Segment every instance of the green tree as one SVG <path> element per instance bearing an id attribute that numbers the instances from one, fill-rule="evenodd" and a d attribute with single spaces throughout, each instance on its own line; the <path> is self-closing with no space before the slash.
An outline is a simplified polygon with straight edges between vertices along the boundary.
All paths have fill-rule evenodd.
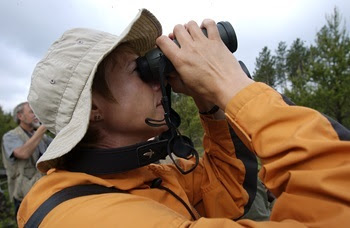
<path id="1" fill-rule="evenodd" d="M 292 83 L 295 78 L 305 77 L 305 76 L 307 72 L 307 65 L 308 61 L 309 51 L 308 47 L 306 47 L 303 41 L 299 38 L 297 38 L 292 44 L 290 48 L 287 52 L 286 61 L 286 66 L 288 74 L 288 79 L 292 81 Z"/>
<path id="2" fill-rule="evenodd" d="M 5 133 L 10 130 L 16 127 L 17 125 L 14 121 L 10 113 L 5 113 L 0 105 L 0 147 L 2 143 L 2 138 Z M 0 158 L 0 168 L 3 168 L 2 157 L 1 155 Z"/>
<path id="3" fill-rule="evenodd" d="M 322 27 L 316 35 L 315 43 L 307 47 L 304 42 L 298 38 L 288 48 L 285 42 L 279 43 L 274 55 L 272 55 L 267 47 L 264 47 L 256 60 L 256 66 L 253 78 L 257 81 L 264 82 L 276 89 L 280 88 L 282 93 L 288 97 L 298 105 L 310 107 L 315 109 L 333 118 L 348 128 L 350 127 L 350 39 L 345 26 L 341 27 L 342 22 L 342 18 L 337 8 L 334 8 L 333 14 L 326 16 L 326 25 Z"/>
<path id="4" fill-rule="evenodd" d="M 201 156 L 203 152 L 202 145 L 202 140 L 204 132 L 201 125 L 198 110 L 192 98 L 181 94 L 173 94 L 173 103 L 172 107 L 177 111 L 181 118 L 181 124 L 179 128 L 181 134 L 186 136 L 190 138 L 193 142 L 196 149 Z"/>
<path id="5" fill-rule="evenodd" d="M 16 227 L 16 223 L 14 219 L 14 211 L 13 204 L 10 202 L 8 193 L 7 182 L 6 178 L 2 179 L 0 179 L 0 227 Z M 3 135 L 8 131 L 14 128 L 16 125 L 10 113 L 5 113 L 0 105 L 0 137 L 1 141 L 0 145 L 1 147 L 2 139 Z M 2 156 L 0 156 L 0 169 L 4 169 L 2 160 Z"/>
<path id="6" fill-rule="evenodd" d="M 313 93 L 312 86 L 313 86 L 310 82 L 308 73 L 310 50 L 304 43 L 301 39 L 297 38 L 292 44 L 290 48 L 288 49 L 286 57 L 286 70 L 287 84 L 291 84 L 284 90 L 285 95 L 291 98 L 296 104 L 306 106 L 311 106 L 313 98 Z"/>
<path id="7" fill-rule="evenodd" d="M 314 90 L 314 94 L 317 99 L 317 103 L 312 104 L 312 106 L 334 118 L 340 123 L 350 128 L 350 45 L 350 40 L 345 28 L 345 26 L 341 28 L 342 17 L 336 7 L 333 14 L 329 16 L 326 16 L 327 24 L 317 33 L 315 45 L 310 47 L 312 59 L 309 72 L 310 79 L 315 86 Z"/>
<path id="8" fill-rule="evenodd" d="M 265 46 L 259 54 L 259 56 L 256 60 L 256 66 L 253 75 L 253 79 L 256 81 L 263 82 L 275 88 L 277 86 L 276 71 L 274 67 L 275 63 L 275 57 L 271 55 L 271 51 Z"/>
<path id="9" fill-rule="evenodd" d="M 1 106 L 0 107 L 0 136 L 2 139 L 3 134 L 10 130 L 11 129 L 15 128 L 17 126 L 13 119 L 11 114 L 9 113 L 4 112 Z"/>
<path id="10" fill-rule="evenodd" d="M 282 94 L 284 91 L 287 87 L 287 67 L 286 63 L 287 53 L 287 44 L 284 42 L 280 42 L 275 52 L 276 52 L 275 63 L 276 83 L 276 84 L 281 88 Z"/>

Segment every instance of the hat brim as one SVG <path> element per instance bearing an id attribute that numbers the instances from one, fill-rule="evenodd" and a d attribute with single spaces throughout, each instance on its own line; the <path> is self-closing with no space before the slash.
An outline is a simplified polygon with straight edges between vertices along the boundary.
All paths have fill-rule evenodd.
<path id="1" fill-rule="evenodd" d="M 84 136 L 88 128 L 91 108 L 91 88 L 96 70 L 101 61 L 113 50 L 120 44 L 126 42 L 131 43 L 134 49 L 140 53 L 144 53 L 154 47 L 156 38 L 160 36 L 162 33 L 161 25 L 154 15 L 145 9 L 141 9 L 133 20 L 121 34 L 120 36 L 115 36 L 114 40 L 109 39 L 103 42 L 102 41 L 103 47 L 98 45 L 94 47 L 95 51 L 100 52 L 91 72 L 78 100 L 71 119 L 68 124 L 61 129 L 56 135 L 44 154 L 40 158 L 37 163 L 37 168 L 44 173 L 50 169 L 56 167 L 58 162 L 59 158 L 68 153 L 79 143 Z"/>

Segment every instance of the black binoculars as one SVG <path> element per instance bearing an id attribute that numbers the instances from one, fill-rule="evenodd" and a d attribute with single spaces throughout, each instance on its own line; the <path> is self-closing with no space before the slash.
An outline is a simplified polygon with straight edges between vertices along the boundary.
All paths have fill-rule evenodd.
<path id="1" fill-rule="evenodd" d="M 139 70 L 141 79 L 145 82 L 152 82 L 160 80 L 159 70 L 160 66 L 160 58 L 165 58 L 164 76 L 175 70 L 172 64 L 164 55 L 162 51 L 158 48 L 154 48 L 145 54 L 145 56 L 139 57 L 136 61 L 138 69 Z M 233 54 L 237 49 L 237 40 L 235 32 L 231 24 L 225 21 L 226 22 L 218 22 L 217 27 L 221 38 L 224 43 Z M 207 36 L 207 33 L 206 29 L 202 29 L 203 33 Z M 173 41 L 179 46 L 180 46 L 176 40 Z"/>

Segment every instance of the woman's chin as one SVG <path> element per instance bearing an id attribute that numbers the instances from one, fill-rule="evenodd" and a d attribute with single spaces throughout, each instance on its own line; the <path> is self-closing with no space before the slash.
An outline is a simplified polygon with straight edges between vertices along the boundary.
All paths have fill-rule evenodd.
<path id="1" fill-rule="evenodd" d="M 169 129 L 167 125 L 163 125 L 165 126 L 155 127 L 151 127 L 153 128 L 152 131 L 152 136 L 150 137 L 154 137 L 158 136 Z"/>

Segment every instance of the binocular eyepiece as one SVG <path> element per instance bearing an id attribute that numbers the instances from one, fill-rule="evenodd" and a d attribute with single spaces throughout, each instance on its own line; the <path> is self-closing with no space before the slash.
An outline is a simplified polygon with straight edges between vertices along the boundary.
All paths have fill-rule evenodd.
<path id="1" fill-rule="evenodd" d="M 160 80 L 159 70 L 160 64 L 160 58 L 164 56 L 165 60 L 165 65 L 164 74 L 166 75 L 175 70 L 172 64 L 164 55 L 162 51 L 158 48 L 154 48 L 145 54 L 145 56 L 139 57 L 136 61 L 138 69 L 139 70 L 141 79 L 145 82 L 152 82 Z M 237 40 L 235 32 L 232 26 L 229 22 L 217 22 L 217 26 L 220 36 L 222 40 L 229 50 L 233 53 L 237 50 Z M 207 32 L 206 29 L 202 29 L 203 33 L 207 36 Z M 180 46 L 176 40 L 173 41 Z"/>

